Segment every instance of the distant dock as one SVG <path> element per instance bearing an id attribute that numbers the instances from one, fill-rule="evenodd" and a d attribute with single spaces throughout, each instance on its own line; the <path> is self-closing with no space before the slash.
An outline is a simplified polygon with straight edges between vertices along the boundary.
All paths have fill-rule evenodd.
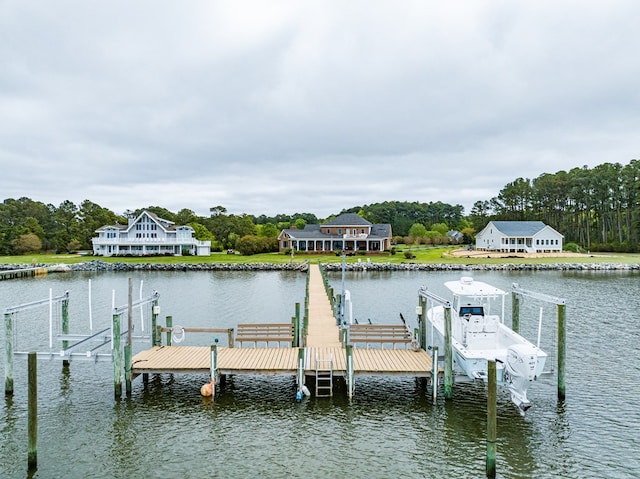
<path id="1" fill-rule="evenodd" d="M 48 274 L 48 267 L 31 267 L 29 268 L 24 268 L 9 270 L 0 270 L 0 280 L 6 280 L 22 278 L 27 277 L 44 276 Z"/>

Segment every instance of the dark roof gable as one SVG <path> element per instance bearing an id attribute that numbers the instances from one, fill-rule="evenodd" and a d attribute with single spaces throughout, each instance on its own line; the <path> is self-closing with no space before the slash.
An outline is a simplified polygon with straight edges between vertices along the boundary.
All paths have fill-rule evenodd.
<path id="1" fill-rule="evenodd" d="M 322 226 L 370 226 L 373 224 L 368 221 L 360 216 L 354 213 L 345 213 L 338 216 L 333 219 L 322 224 Z"/>

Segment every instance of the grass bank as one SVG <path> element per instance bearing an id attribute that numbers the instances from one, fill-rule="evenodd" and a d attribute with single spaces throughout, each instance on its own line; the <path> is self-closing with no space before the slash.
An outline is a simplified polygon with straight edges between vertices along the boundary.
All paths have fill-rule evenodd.
<path id="1" fill-rule="evenodd" d="M 370 261 L 374 263 L 385 263 L 400 264 L 405 263 L 438 264 L 542 264 L 567 263 L 597 263 L 640 264 L 640 254 L 610 253 L 593 254 L 567 257 L 560 257 L 551 255 L 537 258 L 525 258 L 514 255 L 505 255 L 505 257 L 472 257 L 456 256 L 452 254 L 454 247 L 424 247 L 410 249 L 416 259 L 406 259 L 403 248 L 394 255 L 385 253 L 377 255 L 349 256 L 346 262 Z M 194 256 L 127 257 L 100 257 L 72 254 L 49 255 L 45 254 L 14 256 L 0 256 L 0 264 L 19 264 L 23 265 L 40 264 L 72 264 L 98 260 L 110 263 L 119 263 L 192 264 L 215 263 L 270 263 L 277 264 L 288 263 L 292 260 L 291 256 L 278 253 L 271 253 L 246 256 L 238 254 L 214 253 L 208 257 Z M 332 254 L 300 254 L 294 256 L 293 261 L 298 262 L 307 261 L 329 263 L 340 263 L 342 258 Z"/>

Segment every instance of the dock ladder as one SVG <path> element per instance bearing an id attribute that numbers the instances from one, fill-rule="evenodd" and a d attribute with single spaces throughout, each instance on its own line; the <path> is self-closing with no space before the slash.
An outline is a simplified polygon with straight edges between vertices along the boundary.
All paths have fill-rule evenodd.
<path id="1" fill-rule="evenodd" d="M 329 359 L 319 359 L 317 352 L 316 355 L 316 397 L 329 397 L 333 396 L 333 359 L 331 354 Z"/>

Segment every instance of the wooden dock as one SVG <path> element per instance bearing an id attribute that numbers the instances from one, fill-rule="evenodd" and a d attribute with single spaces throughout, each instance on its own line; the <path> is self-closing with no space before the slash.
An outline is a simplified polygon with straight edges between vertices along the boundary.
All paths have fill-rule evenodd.
<path id="1" fill-rule="evenodd" d="M 48 271 L 48 267 L 30 267 L 28 268 L 17 269 L 11 270 L 0 270 L 0 280 L 6 280 L 22 278 L 27 277 L 34 277 L 43 276 L 47 275 Z"/>
<path id="2" fill-rule="evenodd" d="M 295 375 L 297 370 L 297 362 L 298 352 L 297 348 L 233 348 L 223 347 L 218 349 L 218 369 L 221 374 L 288 375 Z M 202 373 L 209 374 L 211 365 L 211 352 L 210 347 L 189 346 L 156 346 L 149 350 L 143 351 L 134 357 L 132 363 L 134 374 L 151 373 Z"/>
<path id="3" fill-rule="evenodd" d="M 340 331 L 324 286 L 324 282 L 318 265 L 309 265 L 308 323 L 305 347 L 217 347 L 217 369 L 219 375 L 289 375 L 296 376 L 299 372 L 299 356 L 304 358 L 303 368 L 305 376 L 315 376 L 317 369 L 316 359 L 326 365 L 326 360 L 331 360 L 333 376 L 347 377 L 347 355 L 340 339 Z M 353 347 L 353 375 L 431 377 L 432 363 L 430 355 L 423 349 L 403 348 L 357 347 Z M 134 377 L 140 374 L 159 373 L 196 373 L 211 374 L 211 348 L 192 346 L 156 346 L 139 353 L 132 359 L 132 373 Z"/>

